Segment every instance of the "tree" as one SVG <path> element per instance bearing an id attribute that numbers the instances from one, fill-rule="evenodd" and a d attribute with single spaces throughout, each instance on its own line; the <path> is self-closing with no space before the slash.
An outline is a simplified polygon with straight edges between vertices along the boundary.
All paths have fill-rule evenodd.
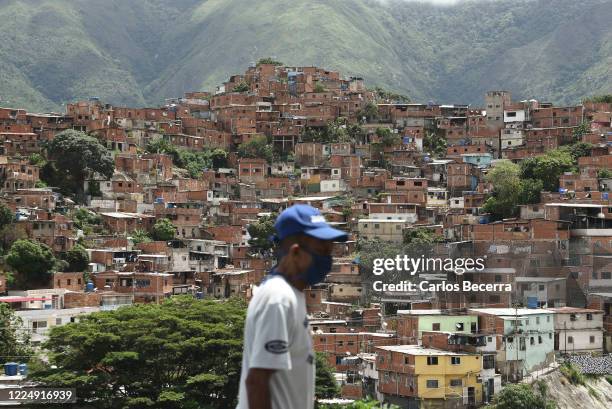
<path id="1" fill-rule="evenodd" d="M 89 258 L 88 254 L 86 250 L 83 246 L 77 244 L 66 252 L 65 260 L 68 264 L 67 271 L 74 272 L 81 272 L 86 271 L 89 263 Z"/>
<path id="2" fill-rule="evenodd" d="M 272 243 L 269 238 L 275 233 L 274 224 L 276 217 L 277 216 L 274 215 L 270 216 L 265 216 L 261 217 L 256 221 L 248 225 L 247 230 L 251 238 L 249 244 L 253 250 L 260 251 L 265 251 L 272 248 Z"/>
<path id="3" fill-rule="evenodd" d="M 5 260 L 7 264 L 11 267 L 18 273 L 17 282 L 23 287 L 35 288 L 39 286 L 44 286 L 48 284 L 54 266 L 56 262 L 53 252 L 47 245 L 31 240 L 16 240 L 11 247 Z"/>
<path id="4" fill-rule="evenodd" d="M 274 59 L 270 57 L 264 57 L 266 58 L 261 58 L 257 63 L 256 65 L 258 66 L 262 64 L 271 64 L 279 66 L 285 65 L 283 63 Z"/>
<path id="5" fill-rule="evenodd" d="M 486 182 L 493 184 L 493 195 L 489 197 L 483 206 L 485 212 L 492 214 L 493 218 L 498 219 L 510 217 L 516 213 L 516 206 L 519 202 L 519 198 L 521 190 L 520 167 L 517 165 L 507 160 L 499 161 L 486 175 Z"/>
<path id="6" fill-rule="evenodd" d="M 83 132 L 72 130 L 67 130 L 58 134 L 47 144 L 47 151 L 50 158 L 54 161 L 52 165 L 55 183 L 66 193 L 74 194 L 78 200 L 84 199 L 84 182 L 89 178 L 93 177 L 96 173 L 107 179 L 112 177 L 114 170 L 114 163 L 107 149 L 95 138 Z"/>
<path id="7" fill-rule="evenodd" d="M 339 388 L 336 382 L 333 371 L 329 364 L 325 353 L 316 352 L 315 373 L 315 395 L 317 399 L 325 399 L 334 398 L 339 396 Z"/>
<path id="8" fill-rule="evenodd" d="M 174 240 L 176 233 L 176 228 L 168 218 L 162 218 L 157 221 L 154 225 L 152 229 L 151 235 L 154 240 L 159 241 L 163 241 Z"/>
<path id="9" fill-rule="evenodd" d="M 317 82 L 317 83 L 314 88 L 314 93 L 322 93 L 326 91 L 325 87 L 321 84 Z"/>
<path id="10" fill-rule="evenodd" d="M 601 95 L 597 95 L 589 97 L 584 99 L 583 102 L 600 103 L 612 103 L 612 94 L 603 94 Z"/>
<path id="11" fill-rule="evenodd" d="M 233 87 L 232 92 L 237 92 L 239 93 L 244 92 L 248 92 L 250 89 L 250 85 L 243 81 Z"/>
<path id="12" fill-rule="evenodd" d="M 11 209 L 7 207 L 4 203 L 0 203 L 0 231 L 4 230 L 4 228 L 11 224 L 15 219 L 15 215 Z"/>
<path id="13" fill-rule="evenodd" d="M 12 361 L 28 361 L 31 353 L 30 339 L 29 332 L 20 330 L 24 325 L 22 319 L 14 313 L 13 309 L 6 303 L 0 303 L 0 356 L 5 362 Z"/>
<path id="14" fill-rule="evenodd" d="M 42 155 L 38 153 L 32 153 L 28 158 L 29 164 L 41 167 L 45 165 L 46 161 Z"/>
<path id="15" fill-rule="evenodd" d="M 547 399 L 547 388 L 544 382 L 540 381 L 536 383 L 537 392 L 530 384 L 508 384 L 494 397 L 493 404 L 485 407 L 485 409 L 552 409 L 556 408 L 556 404 L 552 401 Z"/>
<path id="16" fill-rule="evenodd" d="M 374 87 L 374 91 L 377 95 L 377 97 L 389 102 L 394 103 L 408 103 L 411 101 L 409 97 L 405 95 L 386 90 L 381 87 Z"/>
<path id="17" fill-rule="evenodd" d="M 577 165 L 578 159 L 582 157 L 590 156 L 593 145 L 589 143 L 583 142 L 577 142 L 572 144 L 563 146 L 557 149 L 560 151 L 568 153 L 571 157 L 575 165 Z"/>
<path id="18" fill-rule="evenodd" d="M 519 204 L 535 204 L 540 202 L 540 194 L 543 189 L 543 181 L 536 179 L 522 179 L 520 182 L 520 191 L 518 199 Z"/>
<path id="19" fill-rule="evenodd" d="M 423 145 L 424 149 L 432 155 L 439 157 L 445 157 L 446 154 L 447 142 L 445 138 L 435 133 L 431 133 L 426 135 L 423 141 Z"/>
<path id="20" fill-rule="evenodd" d="M 524 179 L 537 179 L 541 180 L 545 191 L 556 191 L 559 186 L 559 177 L 565 172 L 573 171 L 575 169 L 572 154 L 569 153 L 568 149 L 555 149 L 544 155 L 526 159 L 521 162 L 521 177 Z"/>
<path id="21" fill-rule="evenodd" d="M 201 300 L 183 296 L 170 298 L 161 304 L 143 304 L 124 307 L 111 312 L 100 312 L 81 317 L 78 323 L 53 327 L 49 333 L 49 339 L 44 346 L 51 362 L 32 374 L 34 379 L 49 387 L 74 387 L 79 403 L 102 409 L 137 408 L 147 407 L 154 409 L 178 408 L 182 409 L 201 408 L 220 409 L 235 407 L 238 393 L 243 341 L 243 329 L 246 306 L 242 300 L 234 299 L 225 301 Z"/>
<path id="22" fill-rule="evenodd" d="M 573 137 L 574 141 L 578 141 L 585 135 L 591 132 L 591 130 L 590 123 L 586 121 L 582 121 L 573 131 Z"/>
<path id="23" fill-rule="evenodd" d="M 369 123 L 373 122 L 378 119 L 379 113 L 377 104 L 373 102 L 368 102 L 362 109 L 358 110 L 355 115 L 359 121 L 365 119 L 365 122 Z"/>
<path id="24" fill-rule="evenodd" d="M 212 163 L 212 167 L 216 169 L 229 166 L 228 165 L 228 154 L 225 150 L 217 148 L 209 152 L 209 156 Z"/>
<path id="25" fill-rule="evenodd" d="M 273 162 L 274 154 L 273 147 L 269 144 L 265 136 L 257 136 L 239 145 L 237 153 L 240 158 L 263 158 L 269 163 Z"/>
<path id="26" fill-rule="evenodd" d="M 444 237 L 437 234 L 429 229 L 420 227 L 422 228 L 412 228 L 408 229 L 404 232 L 403 239 L 403 243 L 409 245 L 430 245 L 444 241 Z"/>
<path id="27" fill-rule="evenodd" d="M 376 130 L 376 134 L 381 140 L 382 145 L 386 147 L 390 147 L 398 144 L 402 141 L 398 134 L 393 133 L 389 128 L 379 127 Z"/>
<path id="28" fill-rule="evenodd" d="M 600 179 L 605 179 L 612 178 L 612 170 L 604 168 L 603 169 L 599 169 L 598 172 L 597 177 Z"/>
<path id="29" fill-rule="evenodd" d="M 139 229 L 138 229 L 133 232 L 131 236 L 133 244 L 136 245 L 142 243 L 147 243 L 152 241 L 151 237 L 149 235 L 146 231 Z"/>

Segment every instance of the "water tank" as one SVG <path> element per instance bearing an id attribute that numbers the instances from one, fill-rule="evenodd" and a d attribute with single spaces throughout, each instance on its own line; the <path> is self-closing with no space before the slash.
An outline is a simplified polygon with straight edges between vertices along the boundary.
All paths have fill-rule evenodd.
<path id="1" fill-rule="evenodd" d="M 86 288 L 85 291 L 88 292 L 93 292 L 94 288 L 94 283 L 90 281 L 89 280 L 86 284 Z"/>
<path id="2" fill-rule="evenodd" d="M 26 376 L 28 371 L 28 367 L 26 363 L 23 363 L 18 365 L 18 371 L 19 375 L 21 375 Z"/>
<path id="3" fill-rule="evenodd" d="M 14 376 L 18 375 L 18 363 L 13 362 L 9 362 L 4 364 L 4 372 L 6 376 Z"/>
<path id="4" fill-rule="evenodd" d="M 538 307 L 538 304 L 537 297 L 527 297 L 527 308 L 534 309 Z"/>

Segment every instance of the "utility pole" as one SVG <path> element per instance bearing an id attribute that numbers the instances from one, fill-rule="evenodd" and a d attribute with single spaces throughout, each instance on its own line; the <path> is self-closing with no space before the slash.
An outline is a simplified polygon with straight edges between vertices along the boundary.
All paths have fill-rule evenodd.
<path id="1" fill-rule="evenodd" d="M 518 311 L 519 303 L 515 301 L 513 306 L 515 310 L 514 327 L 514 336 L 516 343 L 516 351 L 515 374 L 515 379 L 517 382 L 519 378 L 518 369 L 520 342 L 520 338 L 518 335 Z"/>

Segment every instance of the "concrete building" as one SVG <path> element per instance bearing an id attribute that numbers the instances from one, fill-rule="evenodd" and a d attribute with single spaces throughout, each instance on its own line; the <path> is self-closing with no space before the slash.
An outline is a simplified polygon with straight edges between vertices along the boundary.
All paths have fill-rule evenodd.
<path id="1" fill-rule="evenodd" d="M 603 349 L 603 311 L 599 310 L 568 307 L 562 307 L 558 308 L 548 308 L 554 315 L 554 326 L 555 334 L 554 343 L 555 351 L 565 354 L 568 353 L 602 353 Z"/>

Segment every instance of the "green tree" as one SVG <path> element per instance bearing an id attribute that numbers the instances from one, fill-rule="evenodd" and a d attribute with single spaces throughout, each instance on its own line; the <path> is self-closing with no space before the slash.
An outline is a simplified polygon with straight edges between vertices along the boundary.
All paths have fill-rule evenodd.
<path id="1" fill-rule="evenodd" d="M 388 128 L 382 127 L 378 127 L 376 130 L 376 134 L 381 140 L 382 145 L 386 147 L 390 147 L 398 144 L 402 141 L 398 134 L 394 133 Z"/>
<path id="2" fill-rule="evenodd" d="M 520 167 L 506 159 L 497 163 L 486 175 L 486 182 L 493 184 L 493 194 L 485 202 L 483 208 L 485 212 L 489 213 L 496 219 L 511 217 L 516 213 L 516 206 L 519 202 L 519 198 L 521 190 Z"/>
<path id="3" fill-rule="evenodd" d="M 543 189 L 543 181 L 536 179 L 521 179 L 520 184 L 520 191 L 518 199 L 519 204 L 535 204 L 540 202 L 540 194 Z"/>
<path id="4" fill-rule="evenodd" d="M 556 191 L 559 186 L 559 178 L 563 173 L 575 170 L 574 161 L 572 155 L 567 150 L 555 149 L 544 155 L 525 159 L 521 163 L 521 177 L 524 179 L 536 179 L 541 180 L 545 191 Z"/>
<path id="5" fill-rule="evenodd" d="M 399 409 L 399 406 L 391 404 L 382 404 L 376 400 L 365 399 L 367 400 L 361 400 L 355 401 L 349 404 L 340 403 L 324 404 L 319 404 L 315 407 L 318 409 Z"/>
<path id="6" fill-rule="evenodd" d="M 447 142 L 445 138 L 441 136 L 436 133 L 431 133 L 426 135 L 423 141 L 423 145 L 424 149 L 432 155 L 439 157 L 445 157 L 446 155 Z"/>
<path id="7" fill-rule="evenodd" d="M 584 99 L 583 102 L 602 103 L 612 103 L 612 94 L 603 94 L 601 95 L 597 95 L 589 97 Z"/>
<path id="8" fill-rule="evenodd" d="M 114 170 L 114 163 L 108 150 L 95 138 L 83 132 L 72 130 L 67 130 L 58 134 L 47 144 L 47 151 L 49 156 L 53 161 L 52 167 L 54 171 L 54 180 L 57 184 L 51 183 L 49 184 L 59 186 L 66 193 L 74 194 L 78 200 L 84 199 L 84 182 L 96 174 L 108 179 L 112 177 Z"/>
<path id="9" fill-rule="evenodd" d="M 585 135 L 590 133 L 591 131 L 591 127 L 589 122 L 585 121 L 584 121 L 575 128 L 574 127 L 573 133 L 573 137 L 574 141 L 578 141 Z"/>
<path id="10" fill-rule="evenodd" d="M 32 351 L 31 349 L 29 332 L 20 330 L 24 325 L 22 319 L 16 315 L 12 308 L 6 303 L 0 303 L 0 356 L 4 362 L 15 361 L 27 362 Z"/>
<path id="11" fill-rule="evenodd" d="M 11 209 L 7 207 L 4 203 L 0 203 L 0 231 L 4 230 L 7 226 L 13 223 L 15 219 L 15 215 Z"/>
<path id="12" fill-rule="evenodd" d="M 136 229 L 131 235 L 132 241 L 134 245 L 136 245 L 142 243 L 147 243 L 152 241 L 151 237 L 149 235 L 146 231 L 140 229 Z"/>
<path id="13" fill-rule="evenodd" d="M 232 92 L 237 92 L 239 93 L 243 92 L 247 92 L 251 89 L 250 88 L 249 84 L 243 81 L 233 87 Z"/>
<path id="14" fill-rule="evenodd" d="M 79 403 L 102 409 L 139 408 L 165 409 L 170 408 L 190 409 L 195 408 L 225 409 L 236 406 L 242 354 L 243 329 L 246 306 L 242 300 L 234 299 L 221 302 L 210 300 L 196 300 L 191 297 L 174 297 L 160 304 L 143 304 L 126 307 L 110 312 L 101 312 L 81 317 L 80 322 L 52 328 L 44 347 L 50 359 L 49 364 L 33 373 L 33 378 L 46 386 L 76 388 Z"/>
<path id="15" fill-rule="evenodd" d="M 37 153 L 32 153 L 28 158 L 29 164 L 41 167 L 45 165 L 46 164 L 46 160 L 45 159 L 41 154 Z"/>
<path id="16" fill-rule="evenodd" d="M 154 241 L 163 241 L 174 240 L 176 233 L 176 228 L 168 218 L 162 218 L 157 221 L 154 225 L 152 229 L 151 235 Z"/>
<path id="17" fill-rule="evenodd" d="M 251 238 L 248 243 L 254 251 L 265 251 L 272 248 L 272 243 L 269 238 L 275 233 L 274 224 L 277 215 L 267 216 L 268 215 L 261 217 L 256 221 L 248 225 L 247 230 Z"/>
<path id="18" fill-rule="evenodd" d="M 439 235 L 427 228 L 419 227 L 421 228 L 412 228 L 408 229 L 404 232 L 403 239 L 403 243 L 409 245 L 429 245 L 441 242 L 444 240 L 444 237 Z"/>
<path id="19" fill-rule="evenodd" d="M 83 246 L 77 244 L 66 252 L 65 260 L 68 264 L 67 271 L 74 272 L 81 272 L 86 271 L 89 263 L 89 258 L 88 254 L 86 250 Z"/>
<path id="20" fill-rule="evenodd" d="M 326 91 L 325 87 L 321 84 L 317 82 L 314 88 L 314 93 L 322 93 Z"/>
<path id="21" fill-rule="evenodd" d="M 258 66 L 262 64 L 271 64 L 279 66 L 285 65 L 283 63 L 274 59 L 270 57 L 264 57 L 266 58 L 261 58 L 257 63 L 256 65 Z"/>
<path id="22" fill-rule="evenodd" d="M 582 157 L 590 156 L 593 145 L 589 143 L 583 142 L 577 142 L 572 144 L 563 146 L 557 149 L 560 151 L 568 153 L 571 157 L 574 165 L 577 165 L 578 159 Z"/>
<path id="23" fill-rule="evenodd" d="M 603 169 L 599 169 L 598 172 L 597 176 L 599 179 L 603 179 L 612 178 L 612 170 L 604 168 Z"/>
<path id="24" fill-rule="evenodd" d="M 32 240 L 22 239 L 14 242 L 9 251 L 5 259 L 6 263 L 18 273 L 17 277 L 17 281 L 21 287 L 28 288 L 35 288 L 48 285 L 51 274 L 56 262 L 53 252 L 47 245 Z"/>
<path id="25" fill-rule="evenodd" d="M 380 87 L 375 87 L 374 90 L 379 98 L 392 103 L 408 103 L 411 101 L 409 97 L 405 95 L 390 91 L 384 89 Z"/>
<path id="26" fill-rule="evenodd" d="M 209 156 L 212 164 L 212 167 L 216 169 L 226 167 L 228 166 L 228 152 L 222 149 L 217 148 L 209 152 Z"/>
<path id="27" fill-rule="evenodd" d="M 338 385 L 335 379 L 333 371 L 327 360 L 326 354 L 324 353 L 316 352 L 315 373 L 315 395 L 317 399 L 326 399 L 338 397 L 340 392 Z"/>
<path id="28" fill-rule="evenodd" d="M 555 409 L 556 405 L 553 400 L 547 400 L 547 391 L 546 384 L 540 381 L 535 384 L 536 390 L 529 384 L 508 384 L 494 397 L 493 404 L 485 407 L 485 409 Z"/>
<path id="29" fill-rule="evenodd" d="M 360 121 L 365 119 L 365 123 L 370 123 L 375 121 L 379 118 L 379 113 L 377 104 L 373 102 L 368 102 L 362 109 L 358 110 L 355 114 L 356 118 Z"/>
<path id="30" fill-rule="evenodd" d="M 238 147 L 237 153 L 240 158 L 261 158 L 265 159 L 269 163 L 273 162 L 274 157 L 274 151 L 272 146 L 268 142 L 267 138 L 264 136 L 257 136 L 248 141 L 241 144 Z"/>

